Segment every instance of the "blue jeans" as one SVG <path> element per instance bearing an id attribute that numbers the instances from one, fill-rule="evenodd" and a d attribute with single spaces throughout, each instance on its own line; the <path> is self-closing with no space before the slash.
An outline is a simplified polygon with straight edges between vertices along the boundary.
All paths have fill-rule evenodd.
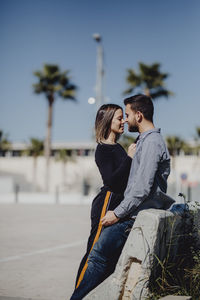
<path id="1" fill-rule="evenodd" d="M 98 241 L 94 245 L 93 249 L 89 255 L 88 262 L 88 266 L 85 273 L 83 278 L 79 286 L 75 290 L 70 300 L 80 300 L 84 298 L 88 293 L 103 281 L 110 275 L 114 272 L 115 267 L 120 255 L 134 222 L 134 220 L 130 219 L 128 220 L 121 220 L 111 226 L 104 228 L 100 236 Z"/>

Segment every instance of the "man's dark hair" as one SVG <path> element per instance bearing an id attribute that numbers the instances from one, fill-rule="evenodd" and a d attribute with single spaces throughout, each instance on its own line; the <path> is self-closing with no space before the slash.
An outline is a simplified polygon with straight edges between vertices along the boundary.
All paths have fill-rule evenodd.
<path id="1" fill-rule="evenodd" d="M 142 94 L 138 94 L 134 96 L 132 96 L 130 97 L 125 99 L 124 102 L 125 105 L 129 104 L 131 105 L 131 109 L 135 111 L 140 111 L 143 115 L 145 119 L 150 121 L 153 122 L 154 107 L 153 104 L 151 97 Z"/>

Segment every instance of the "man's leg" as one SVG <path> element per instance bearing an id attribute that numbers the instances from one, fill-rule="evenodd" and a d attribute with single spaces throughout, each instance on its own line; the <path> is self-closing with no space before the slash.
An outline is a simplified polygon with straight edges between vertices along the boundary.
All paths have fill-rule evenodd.
<path id="1" fill-rule="evenodd" d="M 81 300 L 85 296 L 93 289 L 109 276 L 114 270 L 113 261 L 117 262 L 127 238 L 134 221 L 132 220 L 127 220 L 125 221 L 121 221 L 111 226 L 104 228 L 99 239 L 94 246 L 94 247 L 89 256 L 87 268 L 80 284 L 75 290 L 70 300 Z"/>

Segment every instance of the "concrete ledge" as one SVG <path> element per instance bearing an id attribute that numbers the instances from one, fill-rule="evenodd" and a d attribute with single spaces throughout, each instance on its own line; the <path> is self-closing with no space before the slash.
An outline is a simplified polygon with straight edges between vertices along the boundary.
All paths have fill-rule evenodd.
<path id="1" fill-rule="evenodd" d="M 145 300 L 149 292 L 148 285 L 150 277 L 153 271 L 154 263 L 158 257 L 161 261 L 166 255 L 167 247 L 174 235 L 175 237 L 173 241 L 173 246 L 170 250 L 170 254 L 172 258 L 176 256 L 177 247 L 179 240 L 176 235 L 181 232 L 182 224 L 182 218 L 179 216 L 174 216 L 171 212 L 162 210 L 152 209 L 140 211 L 137 217 L 121 255 L 116 267 L 115 272 L 95 289 L 88 294 L 84 299 L 87 300 L 97 300 L 101 299 L 108 300 Z"/>
<path id="2" fill-rule="evenodd" d="M 0 296 L 0 300 L 35 300 L 37 299 L 29 298 L 24 298 L 18 297 L 14 297 Z M 41 298 L 40 300 L 42 300 Z"/>
<path id="3" fill-rule="evenodd" d="M 158 299 L 161 300 L 189 300 L 193 299 L 189 296 L 176 296 L 171 295 Z"/>

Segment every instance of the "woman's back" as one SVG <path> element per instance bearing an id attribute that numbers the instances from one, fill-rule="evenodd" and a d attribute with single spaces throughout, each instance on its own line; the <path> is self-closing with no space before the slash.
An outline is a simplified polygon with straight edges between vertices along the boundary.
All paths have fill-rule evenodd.
<path id="1" fill-rule="evenodd" d="M 127 183 L 131 165 L 132 159 L 128 156 L 126 152 L 121 145 L 117 143 L 115 144 L 106 144 L 102 143 L 97 145 L 95 156 L 95 160 L 101 174 L 102 179 L 104 187 L 108 188 L 112 192 L 120 194 L 124 193 Z"/>

